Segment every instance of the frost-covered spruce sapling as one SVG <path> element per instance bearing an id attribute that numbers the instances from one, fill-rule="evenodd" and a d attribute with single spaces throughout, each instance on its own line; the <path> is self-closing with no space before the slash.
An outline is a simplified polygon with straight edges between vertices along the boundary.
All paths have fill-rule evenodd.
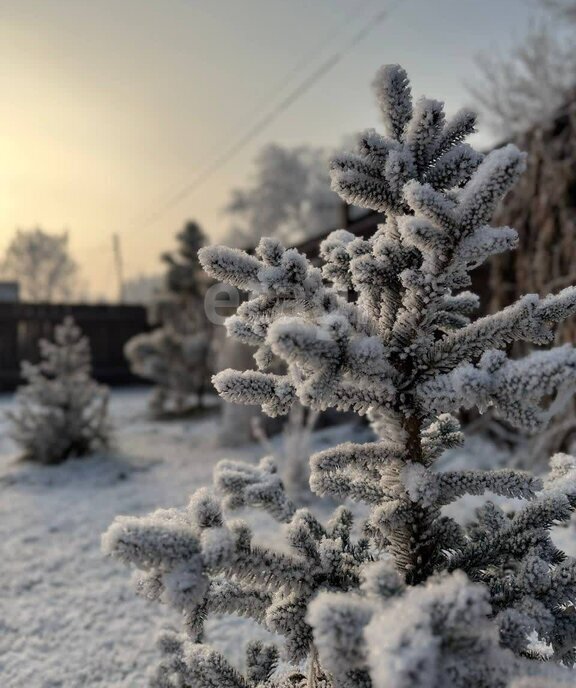
<path id="1" fill-rule="evenodd" d="M 519 238 L 513 228 L 488 226 L 493 210 L 524 169 L 524 155 L 511 145 L 482 156 L 463 141 L 475 128 L 474 114 L 463 110 L 447 121 L 440 102 L 423 98 L 413 104 L 406 73 L 396 65 L 380 70 L 374 84 L 387 135 L 370 130 L 360 136 L 357 153 L 340 155 L 332 164 L 333 187 L 347 202 L 386 213 L 386 220 L 368 240 L 339 229 L 322 243 L 323 269 L 316 268 L 299 252 L 263 238 L 254 255 L 220 246 L 204 248 L 199 257 L 208 274 L 250 294 L 226 324 L 230 336 L 256 347 L 257 371 L 224 370 L 213 378 L 218 392 L 228 401 L 259 405 L 271 416 L 286 414 L 296 401 L 316 411 L 332 407 L 368 415 L 378 439 L 366 444 L 346 443 L 312 455 L 310 486 L 317 495 L 365 503 L 370 512 L 360 537 L 354 534 L 351 511 L 341 505 L 326 526 L 288 499 L 272 461 L 264 459 L 256 466 L 228 460 L 216 467 L 214 491 L 200 490 L 185 510 L 161 510 L 143 518 L 119 517 L 103 538 L 106 551 L 141 570 L 138 586 L 143 595 L 171 604 L 182 611 L 189 638 L 163 637 L 165 657 L 152 682 L 156 686 L 245 687 L 332 686 L 336 688 L 497 688 L 553 682 L 552 673 L 562 677 L 576 659 L 576 563 L 554 547 L 549 531 L 553 524 L 568 520 L 576 502 L 576 459 L 556 454 L 550 475 L 543 481 L 519 471 L 437 470 L 434 461 L 448 448 L 459 446 L 464 439 L 455 412 L 462 407 L 494 407 L 506 420 L 537 432 L 576 385 L 576 351 L 570 346 L 542 351 L 514 361 L 506 356 L 507 345 L 518 339 L 544 345 L 552 341 L 554 324 L 576 312 L 576 288 L 543 298 L 531 294 L 498 313 L 474 319 L 478 297 L 469 291 L 469 272 L 493 254 L 515 248 Z M 244 676 L 202 638 L 203 621 L 210 612 L 249 615 L 280 636 L 280 650 L 250 643 Z M 288 550 L 268 549 L 255 544 L 247 524 L 227 515 L 235 507 L 260 507 L 283 523 Z M 488 501 L 466 525 L 454 521 L 442 509 L 462 496 L 489 493 L 525 501 L 510 514 Z M 292 674 L 275 669 L 277 655 L 293 664 Z M 342 297 L 348 289 L 357 294 L 354 301 Z M 280 359 L 285 372 L 275 373 Z"/>
<path id="2" fill-rule="evenodd" d="M 163 289 L 150 304 L 148 315 L 151 323 L 158 326 L 153 331 L 136 335 L 126 344 L 125 353 L 134 373 L 154 381 L 156 385 L 150 401 L 150 408 L 155 417 L 169 413 L 180 414 L 195 406 L 202 407 L 204 394 L 208 386 L 213 369 L 211 360 L 213 329 L 205 314 L 204 299 L 207 283 L 198 261 L 198 249 L 205 244 L 205 235 L 197 222 L 189 221 L 177 235 L 177 250 L 163 255 L 162 260 L 167 266 Z"/>
<path id="3" fill-rule="evenodd" d="M 22 363 L 22 376 L 27 383 L 17 390 L 17 409 L 8 413 L 11 426 L 11 435 L 23 450 L 23 458 L 43 464 L 57 464 L 71 457 L 80 457 L 108 446 L 111 430 L 107 417 L 108 403 L 108 390 L 94 381 L 91 376 L 89 343 L 70 316 L 55 328 L 54 341 L 40 340 L 41 361 L 37 364 Z"/>

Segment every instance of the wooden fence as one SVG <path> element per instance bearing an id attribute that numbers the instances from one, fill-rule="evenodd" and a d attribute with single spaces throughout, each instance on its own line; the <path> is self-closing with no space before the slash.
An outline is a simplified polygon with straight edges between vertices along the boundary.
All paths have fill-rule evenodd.
<path id="1" fill-rule="evenodd" d="M 0 390 L 13 390 L 20 381 L 20 363 L 24 360 L 35 362 L 39 359 L 39 339 L 52 337 L 54 327 L 67 316 L 72 316 L 89 340 L 91 345 L 93 373 L 95 378 L 106 384 L 117 385 L 140 381 L 131 374 L 123 353 L 124 344 L 133 336 L 149 329 L 145 308 L 141 306 L 107 305 L 63 305 L 24 303 L 0 303 Z"/>

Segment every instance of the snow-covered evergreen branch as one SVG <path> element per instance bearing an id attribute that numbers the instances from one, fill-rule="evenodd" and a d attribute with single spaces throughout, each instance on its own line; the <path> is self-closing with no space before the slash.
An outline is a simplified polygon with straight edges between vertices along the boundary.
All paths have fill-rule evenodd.
<path id="1" fill-rule="evenodd" d="M 405 688 L 503 687 L 564 679 L 562 667 L 576 663 L 575 564 L 553 545 L 549 531 L 554 524 L 567 520 L 576 504 L 576 459 L 562 455 L 553 458 L 551 475 L 544 482 L 518 471 L 439 471 L 434 461 L 447 449 L 461 444 L 463 437 L 455 412 L 460 408 L 492 406 L 508 420 L 531 431 L 541 429 L 564 399 L 576 389 L 576 361 L 573 346 L 537 352 L 517 361 L 507 357 L 508 344 L 520 340 L 542 345 L 551 341 L 553 325 L 576 312 L 576 288 L 548 296 L 528 295 L 498 313 L 475 319 L 478 297 L 469 291 L 471 271 L 492 255 L 516 248 L 519 239 L 514 229 L 488 225 L 495 208 L 525 169 L 525 156 L 511 144 L 482 156 L 463 141 L 475 128 L 475 115 L 463 110 L 447 121 L 440 102 L 424 98 L 413 104 L 407 74 L 395 64 L 379 71 L 374 84 L 387 135 L 368 130 L 359 137 L 357 151 L 336 156 L 331 168 L 333 188 L 348 202 L 386 213 L 386 220 L 370 238 L 358 238 L 343 229 L 332 233 L 321 245 L 322 270 L 276 240 L 262 239 L 254 255 L 217 245 L 200 250 L 200 261 L 209 274 L 247 292 L 247 298 L 227 324 L 228 335 L 256 347 L 257 371 L 222 371 L 213 380 L 225 400 L 260 405 L 270 415 L 285 414 L 296 401 L 312 409 L 352 409 L 370 419 L 378 440 L 365 444 L 344 444 L 312 455 L 310 486 L 317 494 L 367 503 L 370 513 L 360 536 L 353 536 L 351 512 L 342 506 L 326 526 L 288 500 L 273 465 L 266 459 L 255 467 L 227 461 L 217 469 L 215 483 L 226 508 L 261 507 L 282 523 L 289 550 L 255 546 L 245 523 L 227 520 L 215 497 L 196 496 L 194 512 L 159 512 L 145 519 L 118 519 L 105 537 L 106 550 L 146 571 L 150 593 L 183 609 L 192 643 L 179 646 L 169 661 L 184 685 L 244 687 L 257 675 L 265 687 Z M 243 615 L 251 598 L 255 617 L 282 638 L 284 655 L 294 666 L 292 675 L 272 673 L 276 655 L 262 646 L 248 651 L 262 669 L 240 677 L 219 654 L 199 644 L 205 613 L 223 608 Z M 487 492 L 523 500 L 524 505 L 509 516 L 489 501 L 478 511 L 475 521 L 464 526 L 443 513 L 443 507 L 464 496 Z M 209 592 L 217 585 L 230 592 L 230 605 Z M 551 649 L 543 654 L 529 645 L 533 634 Z"/>

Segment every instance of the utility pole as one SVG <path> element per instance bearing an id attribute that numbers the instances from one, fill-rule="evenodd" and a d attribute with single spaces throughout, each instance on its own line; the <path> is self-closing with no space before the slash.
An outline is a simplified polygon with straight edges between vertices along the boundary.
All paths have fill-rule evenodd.
<path id="1" fill-rule="evenodd" d="M 114 233 L 112 237 L 114 260 L 117 279 L 118 287 L 118 302 L 123 304 L 124 298 L 124 288 L 123 265 L 121 249 L 120 238 L 118 234 Z"/>

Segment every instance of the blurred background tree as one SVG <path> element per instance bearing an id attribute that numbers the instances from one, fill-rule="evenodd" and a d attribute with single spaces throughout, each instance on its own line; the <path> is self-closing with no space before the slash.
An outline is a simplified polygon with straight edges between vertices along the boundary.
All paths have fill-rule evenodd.
<path id="1" fill-rule="evenodd" d="M 20 287 L 20 296 L 23 300 L 35 302 L 58 302 L 69 301 L 79 296 L 78 265 L 69 253 L 67 233 L 51 234 L 39 228 L 28 230 L 18 230 L 7 248 L 0 267 L 1 278 L 17 281 Z"/>
<path id="2" fill-rule="evenodd" d="M 508 138 L 524 132 L 536 123 L 546 121 L 569 101 L 574 99 L 574 91 L 576 83 L 576 52 L 573 47 L 576 34 L 576 0 L 539 0 L 538 4 L 544 11 L 544 15 L 534 19 L 527 35 L 506 54 L 481 53 L 478 58 L 478 77 L 470 90 L 482 115 L 498 136 Z"/>
<path id="3" fill-rule="evenodd" d="M 330 188 L 329 163 L 330 152 L 322 148 L 307 146 L 290 148 L 275 144 L 269 144 L 263 148 L 254 160 L 254 172 L 250 184 L 243 188 L 234 189 L 224 211 L 233 220 L 225 240 L 236 246 L 248 247 L 256 245 L 262 236 L 272 236 L 287 242 L 293 243 L 318 234 L 336 226 L 341 218 L 342 202 Z"/>
<path id="4" fill-rule="evenodd" d="M 156 387 L 150 402 L 150 408 L 154 415 L 159 416 L 169 413 L 183 413 L 195 405 L 202 407 L 204 393 L 208 388 L 212 368 L 211 363 L 213 328 L 206 316 L 204 305 L 204 296 L 208 283 L 198 263 L 197 253 L 206 240 L 204 233 L 196 222 L 188 221 L 177 235 L 177 250 L 162 255 L 162 260 L 167 267 L 163 288 L 159 290 L 149 304 L 148 313 L 150 323 L 157 326 L 152 332 L 139 334 L 126 344 L 126 355 L 134 372 L 155 382 Z"/>

